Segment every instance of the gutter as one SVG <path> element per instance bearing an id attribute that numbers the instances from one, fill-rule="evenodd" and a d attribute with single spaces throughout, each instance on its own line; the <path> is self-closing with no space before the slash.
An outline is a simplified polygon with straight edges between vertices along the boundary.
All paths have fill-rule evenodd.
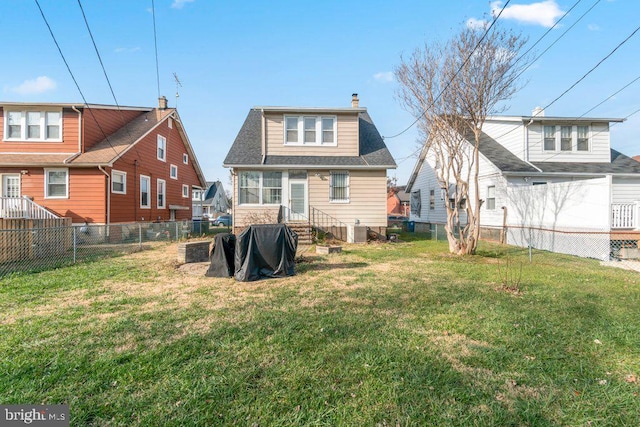
<path id="1" fill-rule="evenodd" d="M 106 225 L 110 225 L 110 209 L 111 205 L 110 200 L 111 202 L 110 196 L 111 192 L 110 181 L 110 175 L 103 169 L 102 165 L 98 165 L 98 169 L 102 172 L 104 173 L 107 178 L 107 204 L 106 221 Z"/>

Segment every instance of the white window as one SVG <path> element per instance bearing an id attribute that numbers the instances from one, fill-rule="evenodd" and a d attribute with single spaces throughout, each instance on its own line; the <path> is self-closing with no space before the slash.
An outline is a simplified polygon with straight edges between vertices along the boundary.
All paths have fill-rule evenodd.
<path id="1" fill-rule="evenodd" d="M 495 196 L 495 186 L 488 186 L 487 189 L 486 206 L 487 210 L 495 210 L 495 201 L 496 203 Z"/>
<path id="2" fill-rule="evenodd" d="M 239 177 L 239 197 L 238 195 L 239 204 L 262 204 L 266 205 L 275 204 L 280 204 L 282 200 L 282 172 L 278 171 L 267 171 L 263 172 L 257 171 L 242 171 Z"/>
<path id="3" fill-rule="evenodd" d="M 61 110 L 51 111 L 36 111 L 32 110 L 16 111 L 9 111 L 5 110 L 5 119 L 4 140 L 32 141 L 52 141 L 57 142 L 61 141 L 62 114 Z"/>
<path id="4" fill-rule="evenodd" d="M 111 178 L 112 186 L 112 190 L 111 188 L 112 193 L 126 194 L 126 174 L 127 173 L 115 170 L 112 170 Z"/>
<path id="5" fill-rule="evenodd" d="M 45 198 L 68 198 L 68 184 L 69 178 L 68 169 L 45 169 Z"/>
<path id="6" fill-rule="evenodd" d="M 349 175 L 348 171 L 330 171 L 330 202 L 349 202 Z"/>
<path id="7" fill-rule="evenodd" d="M 167 142 L 165 137 L 161 135 L 157 135 L 157 159 L 162 161 L 166 161 L 166 150 Z"/>
<path id="8" fill-rule="evenodd" d="M 171 164 L 170 167 L 170 178 L 174 179 L 178 179 L 178 169 L 176 165 Z"/>
<path id="9" fill-rule="evenodd" d="M 561 151 L 572 151 L 572 126 L 560 126 L 560 143 Z"/>
<path id="10" fill-rule="evenodd" d="M 284 145 L 336 145 L 337 121 L 335 116 L 285 116 L 284 120 L 285 124 L 284 141 Z"/>
<path id="11" fill-rule="evenodd" d="M 544 126 L 544 151 L 556 151 L 556 135 L 555 126 Z"/>
<path id="12" fill-rule="evenodd" d="M 200 201 L 202 196 L 202 191 L 200 190 L 193 190 L 192 193 L 192 200 L 196 201 Z"/>
<path id="13" fill-rule="evenodd" d="M 435 190 L 433 189 L 431 189 L 429 195 L 429 209 L 431 210 L 435 210 Z"/>
<path id="14" fill-rule="evenodd" d="M 157 207 L 158 209 L 162 209 L 166 208 L 166 184 L 165 180 L 159 179 L 157 179 Z"/>
<path id="15" fill-rule="evenodd" d="M 150 177 L 142 175 L 140 175 L 140 208 L 151 208 L 150 195 Z"/>
<path id="16" fill-rule="evenodd" d="M 184 198 L 188 198 L 189 196 L 189 186 L 183 184 L 182 187 L 182 197 Z"/>
<path id="17" fill-rule="evenodd" d="M 183 154 L 183 162 L 184 164 L 188 164 L 189 158 L 188 154 L 184 153 Z"/>
<path id="18" fill-rule="evenodd" d="M 577 151 L 589 151 L 589 126 L 577 126 Z"/>

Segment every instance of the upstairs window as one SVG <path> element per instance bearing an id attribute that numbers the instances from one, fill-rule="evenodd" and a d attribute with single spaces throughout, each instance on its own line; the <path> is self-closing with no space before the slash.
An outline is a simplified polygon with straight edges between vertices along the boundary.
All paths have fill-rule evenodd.
<path id="1" fill-rule="evenodd" d="M 178 167 L 175 165 L 171 164 L 170 167 L 170 178 L 174 179 L 178 179 Z"/>
<path id="2" fill-rule="evenodd" d="M 165 137 L 161 135 L 157 135 L 157 159 L 162 161 L 166 161 L 166 148 L 167 142 Z"/>
<path id="3" fill-rule="evenodd" d="M 544 150 L 547 151 L 555 151 L 556 149 L 556 143 L 555 126 L 544 126 Z"/>
<path id="4" fill-rule="evenodd" d="M 188 198 L 189 196 L 189 186 L 184 184 L 182 186 L 182 197 L 184 198 Z"/>
<path id="5" fill-rule="evenodd" d="M 5 110 L 5 119 L 4 140 L 31 141 L 46 141 L 61 142 L 62 114 L 60 110 L 52 111 L 36 111 L 32 110 L 18 111 L 9 111 Z"/>
<path id="6" fill-rule="evenodd" d="M 330 202 L 349 202 L 349 175 L 348 171 L 330 171 Z"/>
<path id="7" fill-rule="evenodd" d="M 564 152 L 589 151 L 589 126 L 585 125 L 580 125 L 576 126 L 570 125 L 547 125 L 543 127 L 543 151 L 559 151 Z"/>
<path id="8" fill-rule="evenodd" d="M 435 210 L 435 190 L 433 189 L 431 189 L 429 195 L 429 209 L 431 210 Z"/>
<path id="9" fill-rule="evenodd" d="M 337 121 L 335 116 L 285 116 L 284 145 L 336 145 Z"/>
<path id="10" fill-rule="evenodd" d="M 188 154 L 184 153 L 183 154 L 183 164 L 188 164 L 189 157 Z"/>
<path id="11" fill-rule="evenodd" d="M 112 180 L 111 178 L 112 186 L 112 193 L 126 194 L 126 174 L 127 173 L 115 170 L 112 170 Z"/>
<path id="12" fill-rule="evenodd" d="M 577 151 L 589 151 L 589 126 L 577 126 Z"/>

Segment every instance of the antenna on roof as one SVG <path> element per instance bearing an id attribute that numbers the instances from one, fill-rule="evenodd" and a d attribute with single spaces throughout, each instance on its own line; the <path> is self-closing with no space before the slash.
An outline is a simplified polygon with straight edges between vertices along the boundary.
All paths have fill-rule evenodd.
<path id="1" fill-rule="evenodd" d="M 183 86 L 179 78 L 178 77 L 177 73 L 174 72 L 173 75 L 176 85 L 176 95 L 175 93 L 176 101 L 176 107 L 177 109 L 179 95 L 179 91 L 178 88 Z"/>

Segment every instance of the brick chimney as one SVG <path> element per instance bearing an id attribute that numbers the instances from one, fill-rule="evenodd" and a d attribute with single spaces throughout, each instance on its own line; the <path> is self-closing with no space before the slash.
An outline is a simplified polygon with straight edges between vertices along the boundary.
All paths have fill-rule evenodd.
<path id="1" fill-rule="evenodd" d="M 351 104 L 352 104 L 352 108 L 358 108 L 359 106 L 359 101 L 357 93 L 353 93 L 352 95 L 352 99 Z"/>
<path id="2" fill-rule="evenodd" d="M 168 107 L 168 102 L 166 97 L 164 96 L 162 96 L 158 98 L 158 105 L 160 110 L 166 110 Z"/>

